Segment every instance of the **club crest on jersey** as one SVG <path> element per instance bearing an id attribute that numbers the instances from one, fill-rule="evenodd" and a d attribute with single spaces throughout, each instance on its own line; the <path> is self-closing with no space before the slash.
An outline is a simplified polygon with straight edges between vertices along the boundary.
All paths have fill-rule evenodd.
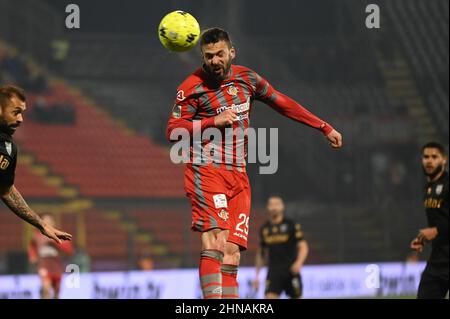
<path id="1" fill-rule="evenodd" d="M 436 194 L 439 195 L 442 193 L 443 187 L 444 185 L 442 184 L 440 184 L 436 186 Z"/>
<path id="2" fill-rule="evenodd" d="M 185 98 L 184 92 L 185 91 L 181 90 L 177 92 L 177 97 L 176 97 L 178 101 L 182 101 L 186 99 Z"/>
<path id="3" fill-rule="evenodd" d="M 222 209 L 218 214 L 219 217 L 225 221 L 227 221 L 229 218 L 229 213 L 224 209 Z"/>
<path id="4" fill-rule="evenodd" d="M 9 155 L 13 154 L 12 153 L 12 143 L 5 141 L 5 147 Z"/>
<path id="5" fill-rule="evenodd" d="M 228 94 L 232 96 L 236 96 L 237 95 L 239 91 L 238 88 L 233 85 L 232 85 L 228 87 L 227 92 Z"/>

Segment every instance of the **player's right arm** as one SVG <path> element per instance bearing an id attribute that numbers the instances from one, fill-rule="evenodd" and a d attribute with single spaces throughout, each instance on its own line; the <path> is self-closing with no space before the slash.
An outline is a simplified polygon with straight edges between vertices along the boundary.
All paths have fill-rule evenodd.
<path id="1" fill-rule="evenodd" d="M 298 274 L 303 266 L 307 257 L 309 253 L 309 246 L 306 240 L 303 236 L 303 232 L 301 229 L 301 225 L 297 222 L 294 227 L 293 232 L 294 237 L 297 242 L 297 257 L 295 261 L 291 266 L 291 270 L 290 268 L 292 274 Z"/>
<path id="2" fill-rule="evenodd" d="M 35 227 L 44 235 L 54 240 L 59 243 L 61 243 L 61 239 L 64 240 L 70 240 L 72 236 L 69 234 L 58 230 L 45 223 L 28 205 L 20 193 L 13 184 L 10 186 L 4 186 L 0 187 L 0 196 L 2 200 L 9 209 L 15 214 L 22 219 Z"/>

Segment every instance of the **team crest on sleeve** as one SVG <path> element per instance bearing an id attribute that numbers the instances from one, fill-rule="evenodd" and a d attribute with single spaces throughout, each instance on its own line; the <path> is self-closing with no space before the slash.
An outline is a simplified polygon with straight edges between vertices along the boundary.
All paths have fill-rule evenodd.
<path id="1" fill-rule="evenodd" d="M 9 155 L 11 156 L 12 152 L 12 143 L 7 141 L 5 141 L 5 147 Z"/>
<path id="2" fill-rule="evenodd" d="M 178 101 L 182 101 L 186 99 L 185 94 L 183 90 L 181 90 L 177 92 L 177 97 L 176 97 Z"/>
<path id="3" fill-rule="evenodd" d="M 442 193 L 443 187 L 444 185 L 442 184 L 440 184 L 436 186 L 436 194 L 439 195 Z"/>
<path id="4" fill-rule="evenodd" d="M 181 118 L 181 109 L 182 109 L 180 105 L 175 104 L 172 110 L 172 116 L 177 119 Z"/>

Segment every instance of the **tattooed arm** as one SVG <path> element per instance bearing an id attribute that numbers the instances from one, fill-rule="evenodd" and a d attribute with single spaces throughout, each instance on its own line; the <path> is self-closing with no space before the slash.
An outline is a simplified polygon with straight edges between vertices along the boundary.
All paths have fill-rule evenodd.
<path id="1" fill-rule="evenodd" d="M 43 222 L 41 218 L 33 211 L 32 211 L 16 188 L 13 186 L 8 189 L 1 191 L 1 196 L 2 200 L 9 209 L 22 219 L 34 226 L 41 231 Z"/>
<path id="2" fill-rule="evenodd" d="M 43 234 L 59 243 L 61 242 L 61 239 L 66 240 L 71 240 L 71 235 L 67 233 L 62 232 L 43 222 L 43 220 L 30 208 L 14 185 L 8 188 L 0 188 L 0 196 L 5 205 L 9 207 L 11 211 L 19 217 L 35 227 Z"/>

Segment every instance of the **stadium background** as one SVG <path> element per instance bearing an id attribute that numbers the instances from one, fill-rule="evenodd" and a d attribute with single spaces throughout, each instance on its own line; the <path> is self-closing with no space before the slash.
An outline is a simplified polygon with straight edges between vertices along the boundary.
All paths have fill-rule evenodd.
<path id="1" fill-rule="evenodd" d="M 68 31 L 64 25 L 66 1 L 0 0 L 0 83 L 14 83 L 27 89 L 29 96 L 27 121 L 15 135 L 20 150 L 16 184 L 36 212 L 54 212 L 62 228 L 73 233 L 78 252 L 74 259 L 86 272 L 192 268 L 197 267 L 199 246 L 196 236 L 189 231 L 190 208 L 183 191 L 183 168 L 170 163 L 164 132 L 178 84 L 200 64 L 198 49 L 184 54 L 169 53 L 159 43 L 156 28 L 163 15 L 177 9 L 188 11 L 198 19 L 202 27 L 220 26 L 230 31 L 238 53 L 237 63 L 251 67 L 268 79 L 273 85 L 330 122 L 343 133 L 345 146 L 340 152 L 333 152 L 318 133 L 280 116 L 261 103 L 254 107 L 252 126 L 279 129 L 279 168 L 276 175 L 259 175 L 255 163 L 248 166 L 253 195 L 249 251 L 241 258 L 244 266 L 253 265 L 258 229 L 265 217 L 264 205 L 268 194 L 281 194 L 287 202 L 287 215 L 300 222 L 310 245 L 309 265 L 405 261 L 409 255 L 409 242 L 426 220 L 421 204 L 421 188 L 424 181 L 420 167 L 419 150 L 424 141 L 437 140 L 448 146 L 448 24 L 449 10 L 447 0 L 384 1 L 332 0 L 310 1 L 166 1 L 75 1 L 81 7 L 81 29 Z M 0 274 L 22 274 L 34 271 L 27 263 L 25 249 L 32 230 L 2 205 L 0 209 Z M 365 8 L 371 2 L 381 7 L 381 29 L 367 29 Z"/>

